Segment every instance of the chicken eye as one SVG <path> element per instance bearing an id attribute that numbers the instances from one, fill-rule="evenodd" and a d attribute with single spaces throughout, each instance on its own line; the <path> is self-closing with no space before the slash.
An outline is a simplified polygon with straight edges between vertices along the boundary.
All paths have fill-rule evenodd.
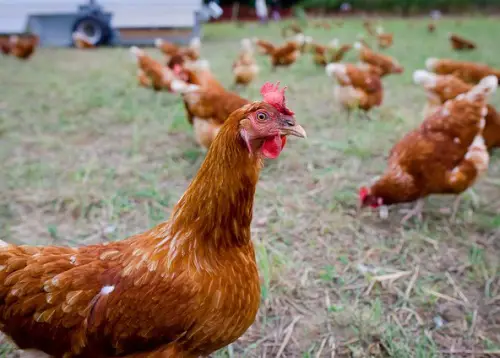
<path id="1" fill-rule="evenodd" d="M 259 121 L 263 121 L 267 119 L 268 117 L 266 113 L 260 112 L 257 114 L 257 118 Z"/>

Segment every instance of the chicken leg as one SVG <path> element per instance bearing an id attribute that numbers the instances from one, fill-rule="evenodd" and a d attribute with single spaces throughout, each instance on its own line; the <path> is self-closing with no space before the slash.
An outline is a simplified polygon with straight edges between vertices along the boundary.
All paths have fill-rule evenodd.
<path id="1" fill-rule="evenodd" d="M 409 210 L 406 215 L 402 218 L 401 223 L 402 225 L 406 223 L 409 219 L 415 216 L 417 216 L 418 220 L 422 222 L 422 211 L 425 203 L 424 199 L 419 199 L 416 203 L 413 209 Z"/>

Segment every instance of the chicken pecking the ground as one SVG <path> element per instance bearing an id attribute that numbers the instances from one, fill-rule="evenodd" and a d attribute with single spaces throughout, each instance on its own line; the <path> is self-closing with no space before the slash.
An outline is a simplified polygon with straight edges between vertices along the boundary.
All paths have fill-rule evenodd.
<path id="1" fill-rule="evenodd" d="M 349 119 L 352 109 L 361 109 L 365 114 L 374 107 L 381 105 L 383 98 L 383 91 L 381 79 L 378 75 L 373 74 L 358 66 L 351 64 L 332 63 L 326 66 L 326 73 L 330 76 L 334 78 L 337 82 L 334 89 L 334 96 L 339 103 L 346 109 Z"/>
<path id="2" fill-rule="evenodd" d="M 452 194 L 459 195 L 453 207 L 453 219 L 457 211 L 460 195 L 475 183 L 479 177 L 487 171 L 489 162 L 489 154 L 482 134 L 487 113 L 487 98 L 497 89 L 498 81 L 496 77 L 490 75 L 469 91 L 445 103 L 423 121 L 420 126 L 403 137 L 390 151 L 386 172 L 369 187 L 362 187 L 359 192 L 360 206 L 382 209 L 381 214 L 386 215 L 388 205 L 418 201 L 415 207 L 403 218 L 402 223 L 416 215 L 420 218 L 425 198 L 432 194 Z"/>
<path id="3" fill-rule="evenodd" d="M 386 49 L 392 46 L 393 44 L 393 37 L 394 37 L 392 33 L 385 33 L 382 27 L 377 27 L 376 34 L 377 41 L 379 49 Z"/>
<path id="4" fill-rule="evenodd" d="M 204 149 L 208 149 L 219 132 L 224 122 L 232 112 L 250 102 L 235 93 L 225 89 L 213 76 L 209 76 L 206 70 L 198 69 L 193 69 L 189 71 L 189 81 L 187 82 L 178 79 L 171 82 L 170 86 L 173 92 L 178 93 L 182 95 L 186 111 L 188 121 L 193 125 L 194 134 L 196 142 Z"/>
<path id="5" fill-rule="evenodd" d="M 157 48 L 161 50 L 163 54 L 167 57 L 167 62 L 173 55 L 179 55 L 193 61 L 199 60 L 200 54 L 201 42 L 199 37 L 193 37 L 190 41 L 188 47 L 182 47 L 168 41 L 164 40 L 160 38 L 157 38 L 154 43 Z"/>
<path id="6" fill-rule="evenodd" d="M 83 49 L 91 49 L 96 47 L 89 39 L 86 35 L 80 32 L 74 32 L 72 35 L 73 41 L 76 48 Z"/>
<path id="7" fill-rule="evenodd" d="M 260 283 L 250 229 L 253 211 L 254 194 L 264 158 L 276 159 L 284 148 L 288 136 L 306 137 L 305 131 L 296 121 L 293 113 L 285 104 L 284 91 L 269 83 L 262 87 L 263 101 L 246 104 L 229 115 L 195 177 L 173 210 L 169 220 L 145 232 L 117 242 L 76 248 L 48 246 L 44 247 L 4 245 L 0 248 L 0 329 L 22 349 L 41 351 L 56 358 L 71 357 L 128 357 L 133 358 L 160 357 L 193 358 L 207 355 L 230 344 L 242 335 L 254 321 L 260 304 Z"/>
<path id="8" fill-rule="evenodd" d="M 450 33 L 449 36 L 449 40 L 453 49 L 457 51 L 469 50 L 473 50 L 477 48 L 477 45 L 472 41 L 467 39 L 462 36 L 456 34 Z"/>
<path id="9" fill-rule="evenodd" d="M 430 115 L 434 111 L 445 102 L 471 90 L 473 85 L 467 83 L 452 75 L 439 75 L 423 70 L 416 70 L 413 76 L 415 83 L 424 86 L 428 96 L 428 101 L 426 105 L 426 116 Z M 483 132 L 483 136 L 486 146 L 489 151 L 500 146 L 500 115 L 492 105 L 487 105 L 488 112 L 485 118 L 486 123 Z"/>
<path id="10" fill-rule="evenodd" d="M 246 38 L 241 41 L 242 48 L 238 57 L 234 63 L 232 69 L 234 77 L 234 86 L 246 86 L 250 84 L 257 76 L 259 72 L 259 67 L 256 62 L 254 56 L 252 41 Z"/>
<path id="11" fill-rule="evenodd" d="M 444 75 L 452 74 L 466 82 L 473 84 L 477 84 L 485 77 L 491 75 L 496 75 L 500 82 L 500 70 L 491 67 L 485 64 L 449 59 L 428 58 L 425 63 L 428 70 L 437 74 Z"/>
<path id="12" fill-rule="evenodd" d="M 39 43 L 39 37 L 36 35 L 32 35 L 20 37 L 15 35 L 9 37 L 10 47 L 10 54 L 22 60 L 26 60 L 30 58 L 34 54 L 35 50 Z"/>
<path id="13" fill-rule="evenodd" d="M 133 58 L 137 60 L 138 70 L 137 77 L 139 85 L 144 87 L 146 83 L 150 83 L 150 86 L 156 91 L 160 91 L 164 90 L 171 91 L 169 84 L 175 77 L 174 72 L 149 56 L 141 49 L 135 46 L 131 46 L 130 52 Z M 145 81 L 145 77 L 149 77 L 149 81 Z"/>
<path id="14" fill-rule="evenodd" d="M 382 77 L 391 74 L 396 74 L 403 73 L 404 69 L 397 60 L 389 56 L 378 53 L 368 48 L 359 42 L 354 43 L 354 48 L 358 51 L 359 55 L 359 59 L 362 63 L 377 67 L 380 69 L 380 76 Z"/>

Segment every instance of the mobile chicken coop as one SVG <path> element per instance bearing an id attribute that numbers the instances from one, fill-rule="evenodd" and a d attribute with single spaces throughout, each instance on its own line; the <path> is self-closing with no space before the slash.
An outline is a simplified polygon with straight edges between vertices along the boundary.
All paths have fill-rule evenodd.
<path id="1" fill-rule="evenodd" d="M 93 45 L 151 45 L 158 36 L 174 42 L 184 43 L 194 36 L 201 36 L 201 25 L 212 17 L 217 17 L 221 15 L 221 8 L 213 2 L 203 6 L 203 0 L 0 0 L 0 34 L 6 35 L 30 32 L 39 36 L 41 46 L 65 47 L 73 45 L 73 32 L 82 32 Z"/>

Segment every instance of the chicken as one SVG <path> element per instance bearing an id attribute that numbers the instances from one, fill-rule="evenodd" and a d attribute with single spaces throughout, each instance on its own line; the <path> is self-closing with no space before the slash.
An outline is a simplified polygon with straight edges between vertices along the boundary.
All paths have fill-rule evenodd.
<path id="1" fill-rule="evenodd" d="M 188 83 L 180 80 L 173 80 L 170 84 L 173 91 L 182 95 L 185 106 L 188 121 L 193 125 L 195 139 L 200 146 L 204 149 L 208 149 L 219 132 L 224 122 L 232 112 L 250 102 L 236 94 L 225 89 L 212 77 L 208 77 L 207 73 L 203 71 L 190 71 L 190 80 Z"/>
<path id="2" fill-rule="evenodd" d="M 376 34 L 379 49 L 385 49 L 391 47 L 393 44 L 393 34 L 384 32 L 383 28 L 381 27 L 377 27 Z"/>
<path id="3" fill-rule="evenodd" d="M 334 90 L 334 95 L 337 100 L 347 111 L 349 117 L 352 109 L 358 108 L 364 111 L 365 113 L 374 107 L 381 105 L 383 98 L 383 90 L 380 77 L 352 64 L 330 63 L 326 68 L 326 73 L 335 79 L 337 83 Z"/>
<path id="4" fill-rule="evenodd" d="M 307 37 L 302 34 L 298 34 L 291 40 L 287 42 L 282 46 L 274 49 L 270 54 L 271 58 L 271 62 L 273 70 L 280 66 L 285 67 L 295 63 L 298 58 L 301 54 L 303 50 L 306 43 L 312 40 L 308 37 Z"/>
<path id="5" fill-rule="evenodd" d="M 426 114 L 429 115 L 445 102 L 471 90 L 473 86 L 463 81 L 452 75 L 437 75 L 433 73 L 422 70 L 414 71 L 414 82 L 421 85 L 425 88 L 428 95 L 428 101 L 426 107 Z M 500 147 L 500 115 L 492 105 L 487 105 L 488 112 L 485 118 L 486 123 L 483 132 L 483 136 L 486 146 L 490 151 L 494 148 Z"/>
<path id="6" fill-rule="evenodd" d="M 254 37 L 252 40 L 253 44 L 257 45 L 257 50 L 259 54 L 264 55 L 270 55 L 274 52 L 275 48 L 275 47 L 271 42 Z"/>
<path id="7" fill-rule="evenodd" d="M 313 56 L 313 61 L 317 66 L 321 66 L 323 67 L 327 65 L 330 61 L 329 55 L 332 49 L 327 46 L 323 46 L 316 43 L 312 43 L 314 44 L 311 44 L 311 48 Z"/>
<path id="8" fill-rule="evenodd" d="M 429 24 L 428 22 L 427 29 L 429 33 L 431 33 L 435 32 L 436 28 L 436 24 L 434 22 L 430 22 Z"/>
<path id="9" fill-rule="evenodd" d="M 175 44 L 162 39 L 158 37 L 154 42 L 155 46 L 161 50 L 165 54 L 168 60 L 175 55 L 179 55 L 193 61 L 198 60 L 200 56 L 200 52 L 201 42 L 199 37 L 195 37 L 190 40 L 189 46 L 185 47 L 180 47 Z"/>
<path id="10" fill-rule="evenodd" d="M 476 49 L 477 45 L 473 42 L 463 37 L 456 34 L 451 33 L 450 35 L 449 33 L 449 39 L 453 49 L 457 51 L 467 50 L 471 50 Z"/>
<path id="11" fill-rule="evenodd" d="M 334 39 L 330 42 L 330 46 L 333 50 L 333 54 L 331 57 L 330 62 L 338 62 L 342 61 L 342 60 L 347 52 L 348 52 L 352 49 L 352 45 L 348 44 L 346 44 L 340 45 L 340 43 L 338 39 Z"/>
<path id="12" fill-rule="evenodd" d="M 414 215 L 420 215 L 424 198 L 432 194 L 460 194 L 472 186 L 479 177 L 488 170 L 489 156 L 482 134 L 487 113 L 486 100 L 498 87 L 497 77 L 489 76 L 463 95 L 448 101 L 430 116 L 426 118 L 420 126 L 403 137 L 392 149 L 389 154 L 387 171 L 369 187 L 362 187 L 359 192 L 360 205 L 386 209 L 386 205 L 418 201 L 416 207 L 401 221 L 404 222 Z M 456 205 L 452 212 L 456 213 Z"/>
<path id="13" fill-rule="evenodd" d="M 229 116 L 191 184 L 174 208 L 169 220 L 145 232 L 121 241 L 78 248 L 20 246 L 6 245 L 0 248 L 0 314 L 1 330 L 21 348 L 40 350 L 57 358 L 68 357 L 168 357 L 191 358 L 206 356 L 238 339 L 255 320 L 260 301 L 260 284 L 250 227 L 252 219 L 254 196 L 263 158 L 276 159 L 284 148 L 288 135 L 306 137 L 305 131 L 296 121 L 293 113 L 285 105 L 284 93 L 273 85 L 267 84 L 261 89 L 264 101 L 254 102 L 236 110 Z"/>
<path id="14" fill-rule="evenodd" d="M 288 38 L 289 36 L 298 34 L 303 32 L 302 28 L 298 24 L 294 23 L 292 23 L 288 25 L 283 27 L 281 33 L 283 38 Z"/>
<path id="15" fill-rule="evenodd" d="M 381 77 L 385 76 L 389 74 L 397 73 L 401 73 L 405 70 L 395 59 L 389 56 L 377 53 L 364 46 L 360 42 L 356 42 L 354 45 L 355 49 L 359 51 L 359 58 L 361 62 L 369 64 L 373 66 L 379 67 L 381 70 Z"/>
<path id="16" fill-rule="evenodd" d="M 79 48 L 80 49 L 89 49 L 97 47 L 92 43 L 90 41 L 86 35 L 80 32 L 74 32 L 72 35 L 73 40 L 75 47 Z"/>
<path id="17" fill-rule="evenodd" d="M 141 49 L 133 45 L 130 49 L 131 54 L 137 61 L 138 66 L 141 71 L 138 75 L 138 80 L 141 85 L 146 82 L 140 79 L 145 76 L 149 77 L 151 82 L 151 87 L 156 91 L 166 90 L 170 90 L 169 84 L 175 76 L 173 72 L 167 67 L 162 65 L 149 56 Z"/>
<path id="18" fill-rule="evenodd" d="M 500 70 L 496 69 L 484 64 L 463 61 L 459 61 L 451 59 L 445 59 L 429 58 L 425 61 L 427 70 L 428 70 L 437 74 L 444 75 L 451 74 L 469 83 L 476 84 L 485 77 L 491 75 L 495 75 L 500 81 Z"/>
<path id="19" fill-rule="evenodd" d="M 32 35 L 24 37 L 21 37 L 14 35 L 9 38 L 11 49 L 11 54 L 16 57 L 23 60 L 27 60 L 34 54 L 35 50 L 38 45 L 39 41 L 39 37 L 36 35 Z"/>
<path id="20" fill-rule="evenodd" d="M 253 55 L 253 48 L 252 43 L 250 39 L 245 38 L 241 41 L 242 49 L 237 59 L 233 64 L 233 69 L 234 81 L 235 85 L 241 85 L 245 86 L 251 83 L 255 79 L 259 72 L 259 67 L 256 62 Z"/>

